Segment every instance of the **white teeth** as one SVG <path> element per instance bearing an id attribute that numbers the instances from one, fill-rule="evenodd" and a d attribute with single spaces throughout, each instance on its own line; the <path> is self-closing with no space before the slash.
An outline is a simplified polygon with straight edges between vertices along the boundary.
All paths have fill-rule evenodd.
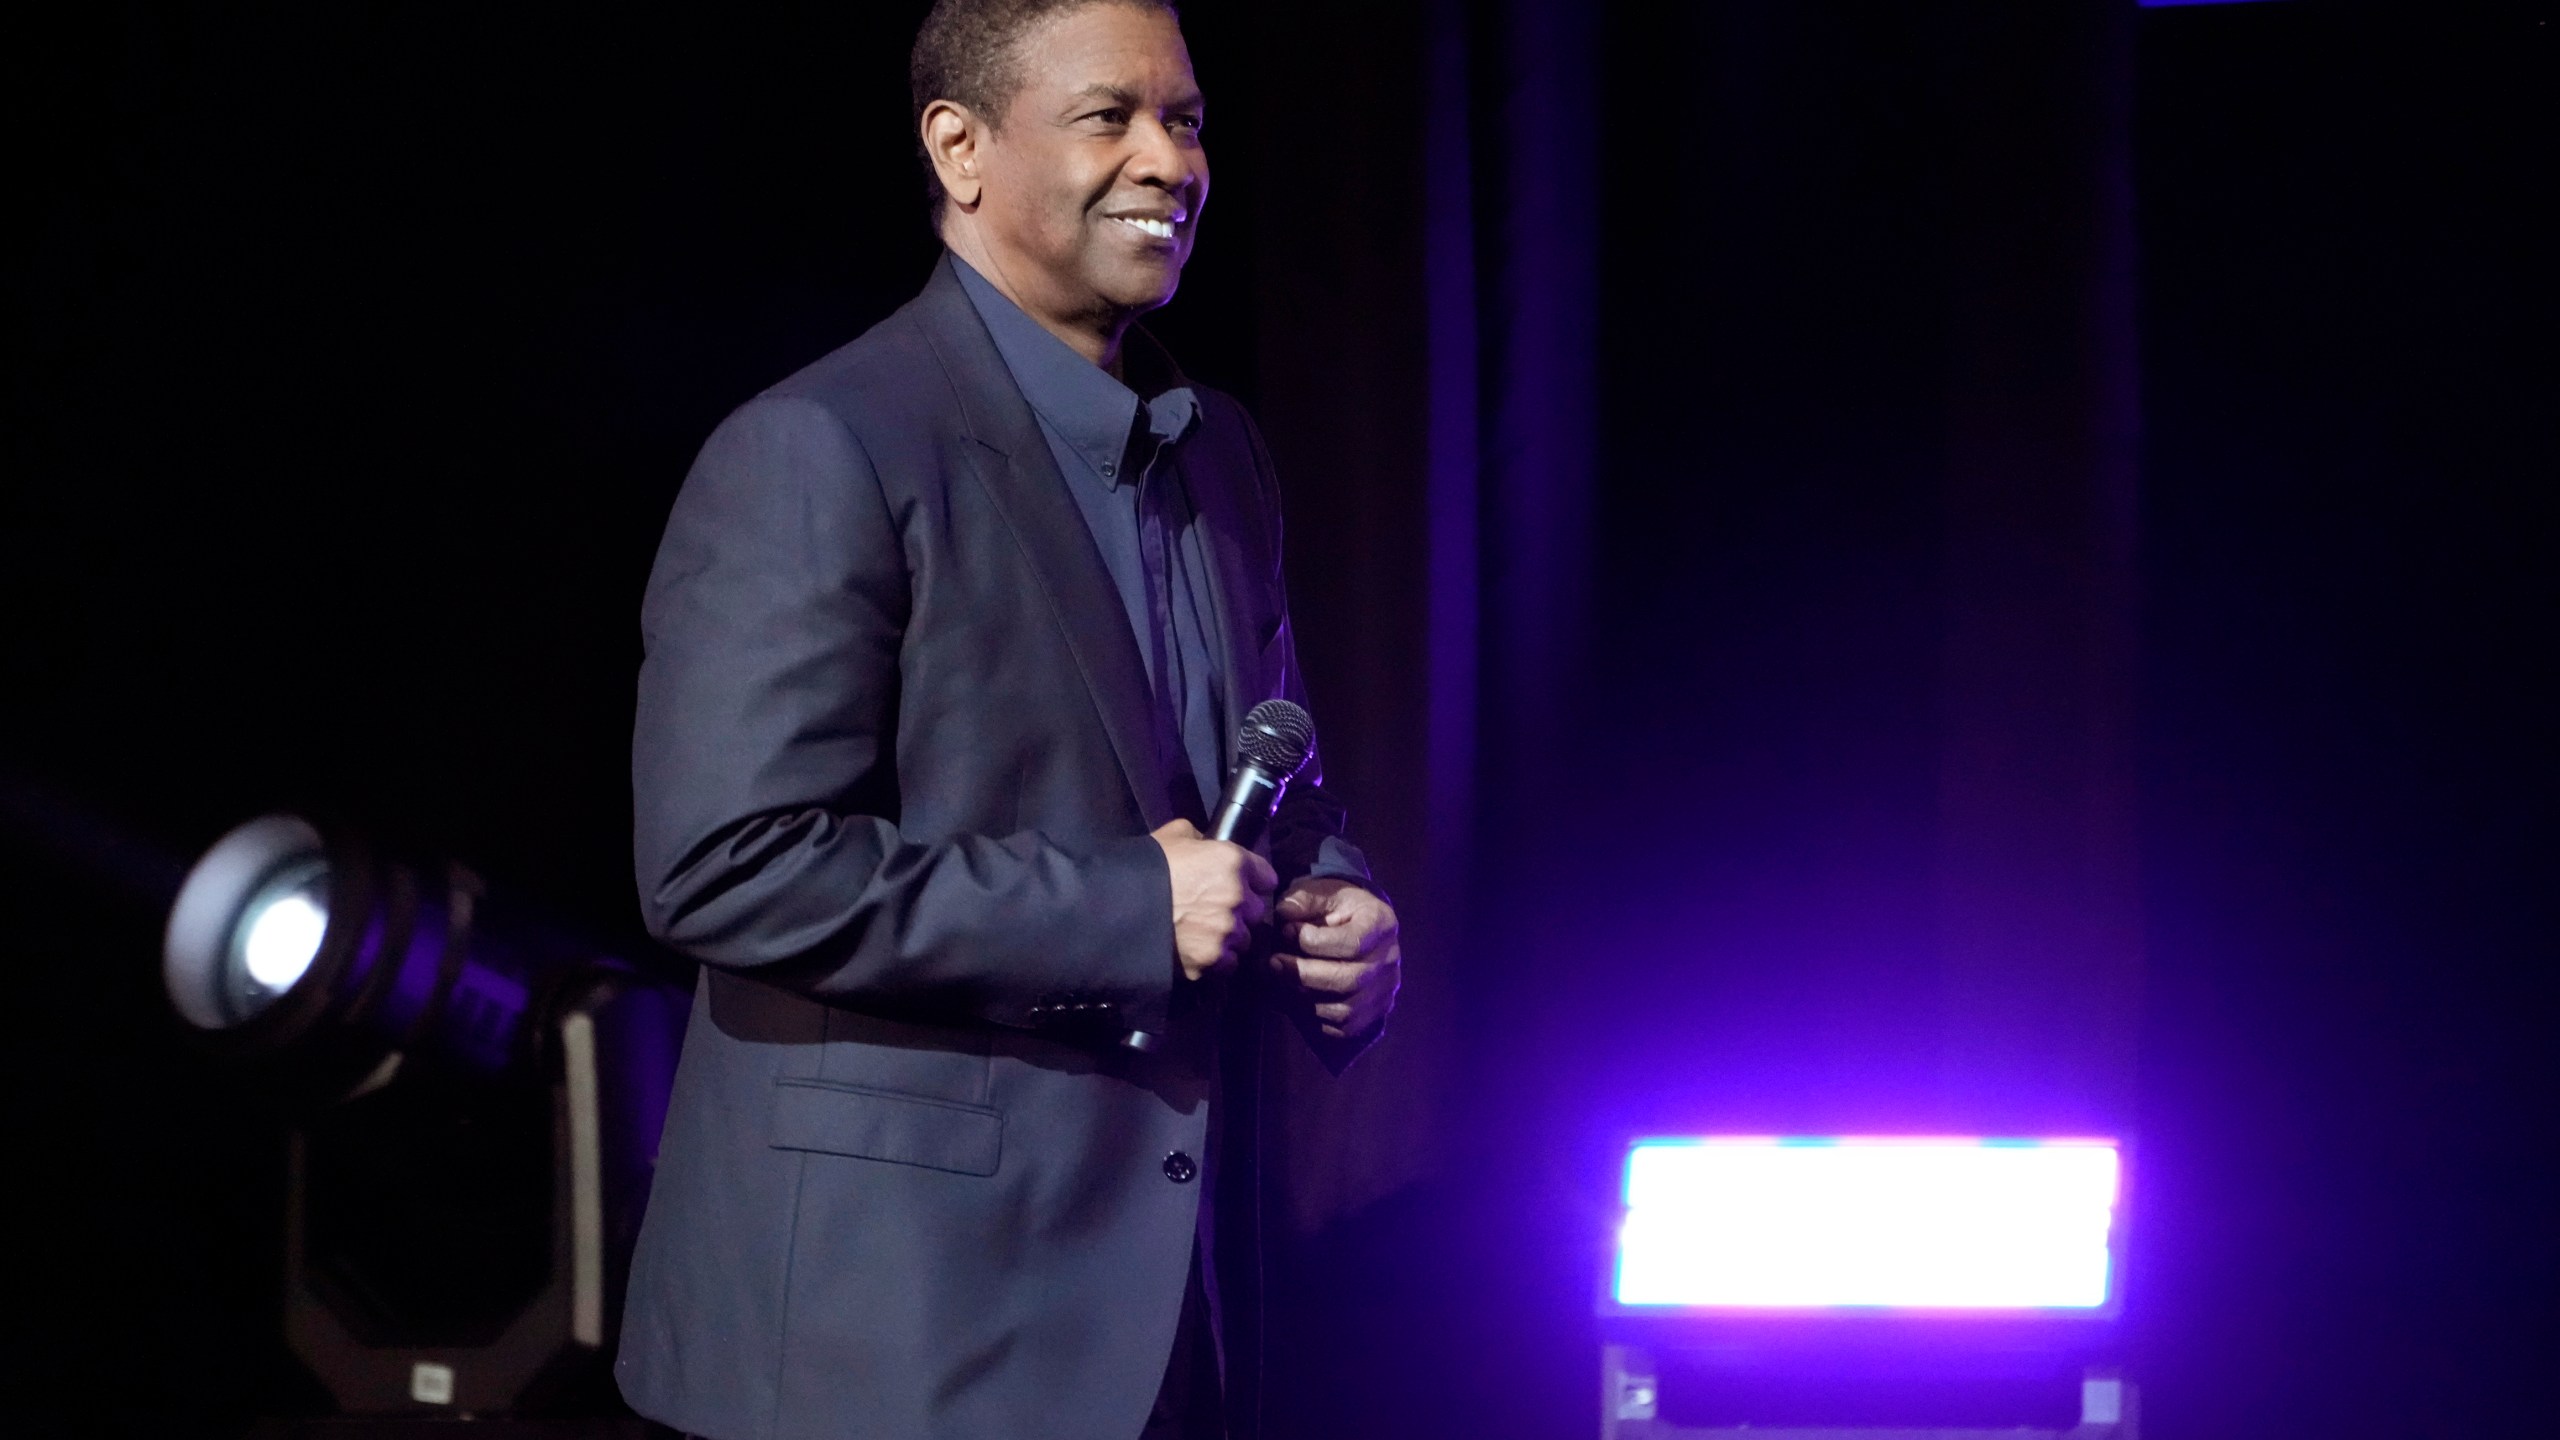
<path id="1" fill-rule="evenodd" d="M 1174 235 L 1173 225 L 1169 221 L 1154 219 L 1127 217 L 1115 217 L 1124 223 L 1154 238 L 1170 241 Z"/>

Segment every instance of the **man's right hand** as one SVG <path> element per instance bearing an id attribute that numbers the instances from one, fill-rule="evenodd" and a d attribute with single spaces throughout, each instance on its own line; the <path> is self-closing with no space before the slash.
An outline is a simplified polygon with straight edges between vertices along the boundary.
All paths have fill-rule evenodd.
<path id="1" fill-rule="evenodd" d="M 1268 862 L 1248 849 L 1204 836 L 1189 820 L 1177 819 L 1152 832 L 1152 837 L 1165 852 L 1170 872 L 1176 955 L 1187 979 L 1194 980 L 1235 963 L 1248 947 L 1251 927 L 1265 916 L 1277 876 Z"/>

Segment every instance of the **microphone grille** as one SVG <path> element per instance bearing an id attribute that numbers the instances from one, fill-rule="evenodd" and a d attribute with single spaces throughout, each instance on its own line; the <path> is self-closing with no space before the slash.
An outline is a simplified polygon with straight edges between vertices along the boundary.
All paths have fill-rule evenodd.
<path id="1" fill-rule="evenodd" d="M 1293 778 L 1306 763 L 1314 745 L 1314 723 L 1306 709 L 1284 699 L 1268 699 L 1251 708 L 1240 727 L 1237 739 L 1239 753 L 1247 762 L 1283 781 Z"/>

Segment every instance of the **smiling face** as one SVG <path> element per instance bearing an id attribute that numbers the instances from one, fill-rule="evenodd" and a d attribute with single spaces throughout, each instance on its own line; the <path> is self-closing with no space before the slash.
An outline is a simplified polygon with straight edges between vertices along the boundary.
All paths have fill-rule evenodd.
<path id="1" fill-rule="evenodd" d="M 1104 337 L 1104 363 L 1130 317 L 1170 300 L 1191 250 L 1210 178 L 1200 137 L 1203 103 L 1178 26 L 1170 16 L 1150 8 L 1098 0 L 1040 22 L 1017 42 L 1019 85 L 997 127 L 946 101 L 928 107 L 922 120 L 926 148 L 948 195 L 943 220 L 945 242 L 1050 329 Z"/>

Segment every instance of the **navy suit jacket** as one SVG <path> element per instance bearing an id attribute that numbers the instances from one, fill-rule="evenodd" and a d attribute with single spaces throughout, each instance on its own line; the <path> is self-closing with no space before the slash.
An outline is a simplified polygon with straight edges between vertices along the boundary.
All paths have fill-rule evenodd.
<path id="1" fill-rule="evenodd" d="M 1033 416 L 946 261 L 915 300 L 863 336 L 738 409 L 711 436 L 676 502 L 647 591 L 634 756 L 638 888 L 652 932 L 705 963 L 631 1277 L 617 1375 L 641 1413 L 720 1440 L 874 1436 L 1131 1440 L 1144 1424 L 1171 1346 L 1193 1246 L 1202 1182 L 1168 1156 L 1205 1157 L 1218 1089 L 1215 1004 L 1176 1004 L 1177 976 L 1166 862 L 1147 832 L 1168 820 L 1143 663 L 1120 599 Z M 1211 561 L 1227 715 L 1300 691 L 1281 577 L 1279 505 L 1267 452 L 1239 404 L 1202 386 L 1202 420 L 1180 455 Z M 1342 817 L 1312 782 L 1298 784 L 1273 821 L 1270 849 L 1285 877 L 1305 870 Z M 1162 1053 L 1141 1056 L 1111 1043 L 1124 1027 L 1172 1034 Z"/>

